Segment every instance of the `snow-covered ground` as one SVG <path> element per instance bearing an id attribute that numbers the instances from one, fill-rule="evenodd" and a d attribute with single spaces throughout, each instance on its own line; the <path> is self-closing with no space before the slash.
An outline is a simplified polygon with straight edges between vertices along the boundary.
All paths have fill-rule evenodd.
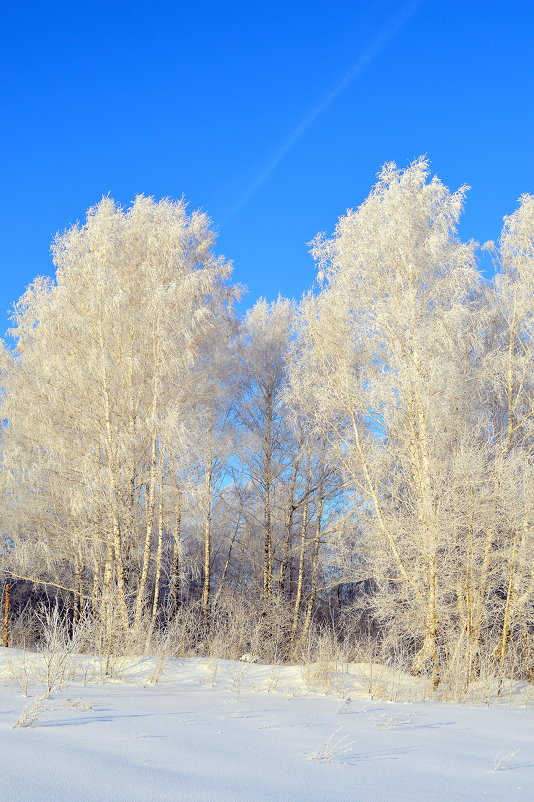
<path id="1" fill-rule="evenodd" d="M 28 802 L 108 802 L 221 800 L 231 802 L 262 800 L 381 800 L 534 800 L 534 694 L 527 684 L 509 684 L 507 703 L 490 706 L 472 701 L 463 705 L 424 701 L 387 701 L 379 696 L 422 698 L 421 682 L 378 667 L 352 665 L 345 672 L 330 672 L 327 666 L 267 666 L 211 659 L 191 658 L 163 663 L 148 658 L 117 661 L 113 668 L 117 679 L 103 679 L 99 661 L 85 657 L 70 658 L 71 664 L 51 665 L 51 678 L 62 672 L 75 674 L 65 686 L 39 702 L 44 690 L 45 665 L 42 657 L 0 648 L 0 799 Z M 12 726 L 31 723 L 32 706 L 36 717 L 31 726 Z"/>

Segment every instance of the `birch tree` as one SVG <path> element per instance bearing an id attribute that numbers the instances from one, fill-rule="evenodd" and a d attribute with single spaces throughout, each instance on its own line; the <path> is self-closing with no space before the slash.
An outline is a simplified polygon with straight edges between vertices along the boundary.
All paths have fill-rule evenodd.
<path id="1" fill-rule="evenodd" d="M 482 383 L 488 429 L 491 434 L 494 496 L 492 508 L 493 566 L 493 582 L 487 586 L 486 606 L 494 624 L 498 622 L 494 655 L 503 671 L 512 632 L 526 642 L 530 639 L 529 629 L 534 613 L 534 536 L 533 529 L 534 507 L 534 360 L 533 337 L 534 315 L 534 196 L 524 195 L 519 200 L 519 207 L 513 214 L 504 218 L 504 224 L 498 247 L 488 243 L 496 258 L 497 271 L 489 296 L 486 348 L 482 369 Z"/>
<path id="2" fill-rule="evenodd" d="M 257 523 L 262 534 L 262 590 L 264 601 L 268 602 L 272 598 L 274 586 L 274 563 L 275 533 L 280 516 L 280 502 L 282 478 L 287 471 L 291 475 L 296 449 L 286 420 L 282 395 L 286 385 L 287 363 L 293 314 L 293 304 L 288 300 L 280 298 L 271 305 L 261 299 L 248 313 L 242 325 L 242 365 L 237 389 L 239 396 L 235 409 L 237 421 L 245 432 L 242 455 L 245 476 L 253 485 L 261 503 L 261 520 Z"/>
<path id="3" fill-rule="evenodd" d="M 57 269 L 56 280 L 37 279 L 14 308 L 12 335 L 18 344 L 5 382 L 6 460 L 18 523 L 16 537 L 22 554 L 25 542 L 38 532 L 48 564 L 58 566 L 78 555 L 84 592 L 107 621 L 118 608 L 122 627 L 139 626 L 148 602 L 148 587 L 154 552 L 161 543 L 161 494 L 170 452 L 186 454 L 196 406 L 206 396 L 206 372 L 195 368 L 199 355 L 209 351 L 209 342 L 226 336 L 234 292 L 227 282 L 230 266 L 212 253 L 214 237 L 205 214 L 188 212 L 184 203 L 138 196 L 130 208 L 121 209 L 108 197 L 89 211 L 84 225 L 76 225 L 57 237 L 52 248 Z"/>
<path id="4" fill-rule="evenodd" d="M 440 608 L 449 589 L 439 567 L 443 552 L 448 549 L 450 533 L 444 501 L 448 487 L 448 467 L 469 416 L 465 376 L 468 371 L 470 298 L 479 284 L 472 244 L 459 241 L 455 229 L 463 203 L 465 187 L 452 194 L 437 178 L 429 179 L 428 163 L 421 158 L 404 171 L 386 164 L 366 202 L 340 219 L 333 238 L 318 237 L 312 250 L 319 263 L 322 290 L 304 300 L 301 313 L 302 341 L 292 372 L 293 403 L 312 420 L 317 431 L 325 434 L 353 492 L 360 497 L 366 518 L 367 556 L 381 591 L 381 612 L 385 617 L 393 609 L 402 619 L 419 644 L 413 667 L 417 673 L 431 663 L 435 685 L 439 682 Z"/>

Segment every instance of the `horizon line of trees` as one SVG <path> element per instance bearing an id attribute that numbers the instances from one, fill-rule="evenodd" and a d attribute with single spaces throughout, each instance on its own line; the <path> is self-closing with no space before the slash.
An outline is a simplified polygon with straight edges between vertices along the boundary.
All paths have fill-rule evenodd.
<path id="1" fill-rule="evenodd" d="M 408 655 L 413 673 L 430 673 L 436 687 L 453 664 L 471 681 L 486 664 L 502 674 L 526 676 L 533 672 L 534 576 L 534 382 L 532 341 L 534 296 L 534 195 L 521 196 L 517 210 L 505 219 L 499 243 L 486 243 L 495 263 L 495 278 L 486 280 L 477 267 L 477 243 L 461 241 L 457 229 L 467 188 L 450 193 L 421 157 L 403 170 L 386 163 L 366 201 L 340 219 L 332 236 L 319 235 L 312 245 L 319 280 L 300 302 L 259 300 L 240 321 L 233 308 L 241 290 L 230 283 L 230 264 L 214 254 L 214 236 L 206 214 L 188 212 L 184 202 L 139 197 L 125 210 L 106 197 L 88 212 L 86 221 L 57 236 L 53 245 L 56 279 L 37 278 L 14 307 L 10 335 L 17 345 L 2 347 L 2 539 L 0 569 L 6 582 L 18 582 L 21 603 L 37 603 L 41 587 L 53 590 L 74 620 L 89 612 L 113 638 L 132 632 L 161 630 L 185 609 L 195 609 L 205 632 L 239 600 L 254 618 L 265 619 L 265 643 L 278 625 L 285 657 L 293 656 L 319 622 L 327 620 L 345 642 L 365 632 Z"/>

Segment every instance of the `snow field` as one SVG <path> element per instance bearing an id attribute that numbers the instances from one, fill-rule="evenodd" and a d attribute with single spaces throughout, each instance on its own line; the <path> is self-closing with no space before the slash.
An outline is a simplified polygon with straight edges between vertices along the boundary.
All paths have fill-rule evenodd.
<path id="1" fill-rule="evenodd" d="M 531 688 L 522 683 L 511 684 L 509 697 L 515 704 L 488 705 L 393 701 L 369 697 L 369 675 L 380 675 L 383 687 L 388 679 L 398 698 L 416 695 L 422 681 L 379 667 L 354 665 L 325 677 L 323 666 L 269 666 L 206 658 L 190 658 L 164 663 L 148 658 L 124 658 L 112 665 L 116 678 L 102 681 L 101 661 L 79 655 L 71 660 L 68 683 L 44 699 L 42 656 L 4 649 L 0 650 L 0 770 L 2 798 L 46 802 L 79 802 L 197 800 L 356 800 L 360 802 L 396 800 L 534 799 L 534 720 Z M 36 717 L 29 723 L 22 714 L 32 705 Z M 27 698 L 21 693 L 28 675 Z M 372 692 L 380 692 L 380 686 L 371 684 Z"/>

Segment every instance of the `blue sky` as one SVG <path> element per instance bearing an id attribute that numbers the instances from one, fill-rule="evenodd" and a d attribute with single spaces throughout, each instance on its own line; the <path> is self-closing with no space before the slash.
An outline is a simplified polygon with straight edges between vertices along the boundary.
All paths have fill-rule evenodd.
<path id="1" fill-rule="evenodd" d="M 498 237 L 503 215 L 512 212 L 521 193 L 534 191 L 533 126 L 533 53 L 534 3 L 530 0 L 394 0 L 309 2 L 207 2 L 109 0 L 105 3 L 11 3 L 3 12 L 0 53 L 2 63 L 1 144 L 3 159 L 1 205 L 2 247 L 0 297 L 1 329 L 7 328 L 7 310 L 35 275 L 53 272 L 48 247 L 54 232 L 82 218 L 87 208 L 108 193 L 125 205 L 138 193 L 186 199 L 209 213 L 219 234 L 218 250 L 234 261 L 234 279 L 249 286 L 245 307 L 261 295 L 273 300 L 279 292 L 296 298 L 311 285 L 315 272 L 305 244 L 319 231 L 332 231 L 338 216 L 364 199 L 382 162 L 393 160 L 402 165 L 425 152 L 438 175 L 453 189 L 465 182 L 471 186 L 461 234 L 482 241 Z"/>

